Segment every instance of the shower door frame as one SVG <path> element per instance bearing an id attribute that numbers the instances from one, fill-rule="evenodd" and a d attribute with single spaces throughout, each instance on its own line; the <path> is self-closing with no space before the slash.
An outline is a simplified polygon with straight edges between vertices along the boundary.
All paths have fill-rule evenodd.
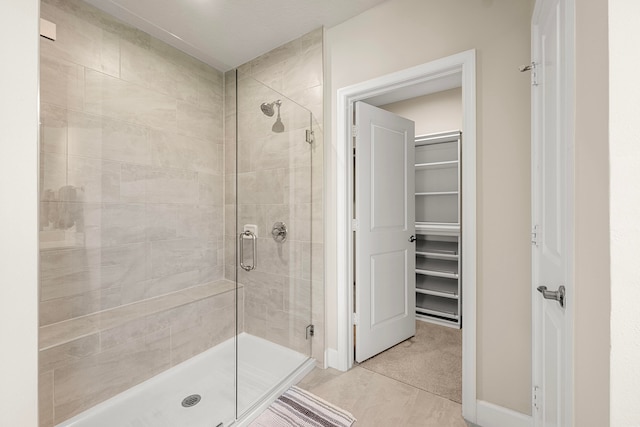
<path id="1" fill-rule="evenodd" d="M 240 333 L 239 305 L 240 301 L 239 289 L 242 284 L 239 275 L 243 268 L 238 245 L 242 241 L 240 236 L 241 232 L 239 209 L 241 205 L 239 202 L 241 189 L 238 177 L 240 171 L 239 166 L 240 132 L 241 126 L 239 108 L 239 85 L 243 79 L 251 79 L 278 95 L 282 99 L 292 103 L 309 114 L 309 122 L 308 127 L 312 132 L 316 123 L 312 112 L 269 86 L 249 75 L 245 75 L 241 78 L 242 73 L 236 68 L 235 73 L 235 107 L 235 123 L 234 186 L 235 199 L 234 204 L 234 229 L 235 233 L 234 246 L 234 276 L 236 300 L 235 370 L 235 395 L 236 419 L 232 426 L 246 426 L 261 413 L 274 401 L 291 386 L 299 381 L 316 367 L 316 363 L 312 356 L 312 333 L 307 340 L 306 357 L 305 361 L 294 369 L 274 387 L 261 397 L 258 401 L 242 411 L 239 410 L 238 392 L 239 388 L 239 355 L 242 350 L 238 344 Z M 313 241 L 311 232 L 313 199 L 312 194 L 312 158 L 313 154 L 312 142 L 302 139 L 300 143 L 309 145 L 309 163 L 309 204 L 310 208 L 309 217 L 309 257 L 308 261 L 310 270 L 308 282 L 309 290 L 308 325 L 312 327 L 312 311 L 313 291 L 311 273 L 313 252 L 312 245 Z M 258 231 L 258 236 L 270 235 L 272 233 L 266 229 Z M 280 122 L 280 106 L 278 98 L 273 104 L 278 104 L 278 116 L 276 120 Z M 293 218 L 289 218 L 288 228 L 293 227 Z M 260 110 L 264 111 L 259 104 L 256 112 L 261 115 Z M 289 201 L 292 206 L 294 205 L 291 194 Z M 299 166 L 291 166 L 291 161 L 288 168 L 292 169 Z M 257 238 L 253 238 L 254 245 L 257 245 Z M 256 264 L 254 257 L 250 264 Z M 242 312 L 244 316 L 245 311 L 243 306 Z M 254 268 L 245 269 L 247 272 Z M 260 266 L 260 259 L 256 262 Z M 268 98 L 265 103 L 272 100 Z M 245 251 L 245 257 L 249 258 Z"/>

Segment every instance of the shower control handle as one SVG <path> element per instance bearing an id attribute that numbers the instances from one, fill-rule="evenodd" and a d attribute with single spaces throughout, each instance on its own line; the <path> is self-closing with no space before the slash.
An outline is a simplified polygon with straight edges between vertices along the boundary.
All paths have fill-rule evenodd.
<path id="1" fill-rule="evenodd" d="M 245 230 L 239 234 L 239 250 L 240 266 L 246 271 L 250 271 L 255 269 L 257 265 L 257 236 L 253 232 L 249 230 Z M 252 243 L 253 253 L 252 265 L 244 265 L 244 239 L 251 239 Z"/>
<path id="2" fill-rule="evenodd" d="M 287 238 L 288 231 L 285 223 L 280 221 L 275 223 L 274 222 L 271 233 L 274 240 L 279 243 L 283 243 Z"/>

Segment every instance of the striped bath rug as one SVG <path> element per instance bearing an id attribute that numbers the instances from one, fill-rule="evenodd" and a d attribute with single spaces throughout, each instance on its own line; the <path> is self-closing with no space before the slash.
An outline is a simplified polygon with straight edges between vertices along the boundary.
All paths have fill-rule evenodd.
<path id="1" fill-rule="evenodd" d="M 293 386 L 284 393 L 274 402 L 256 419 L 250 425 L 250 427 L 348 427 L 355 423 L 355 418 L 349 413 L 300 388 Z"/>

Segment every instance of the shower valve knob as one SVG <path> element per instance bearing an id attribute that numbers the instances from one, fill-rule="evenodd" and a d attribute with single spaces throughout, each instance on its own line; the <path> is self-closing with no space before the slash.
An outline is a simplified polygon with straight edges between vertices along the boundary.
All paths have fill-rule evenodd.
<path id="1" fill-rule="evenodd" d="M 273 226 L 271 233 L 274 240 L 279 243 L 283 243 L 287 238 L 288 231 L 287 230 L 286 224 L 283 222 L 276 222 Z"/>

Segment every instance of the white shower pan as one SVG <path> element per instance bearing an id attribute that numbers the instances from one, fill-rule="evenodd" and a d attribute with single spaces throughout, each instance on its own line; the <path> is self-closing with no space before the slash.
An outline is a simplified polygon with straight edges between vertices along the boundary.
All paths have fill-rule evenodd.
<path id="1" fill-rule="evenodd" d="M 271 342 L 242 332 L 238 337 L 237 368 L 238 381 L 237 398 L 239 419 L 236 421 L 236 368 L 235 338 L 230 339 L 134 387 L 107 400 L 57 426 L 62 427 L 193 427 L 245 426 L 283 392 L 313 369 L 315 362 L 307 356 Z M 183 407 L 183 399 L 193 395 L 200 395 L 200 402 L 190 407 Z"/>

